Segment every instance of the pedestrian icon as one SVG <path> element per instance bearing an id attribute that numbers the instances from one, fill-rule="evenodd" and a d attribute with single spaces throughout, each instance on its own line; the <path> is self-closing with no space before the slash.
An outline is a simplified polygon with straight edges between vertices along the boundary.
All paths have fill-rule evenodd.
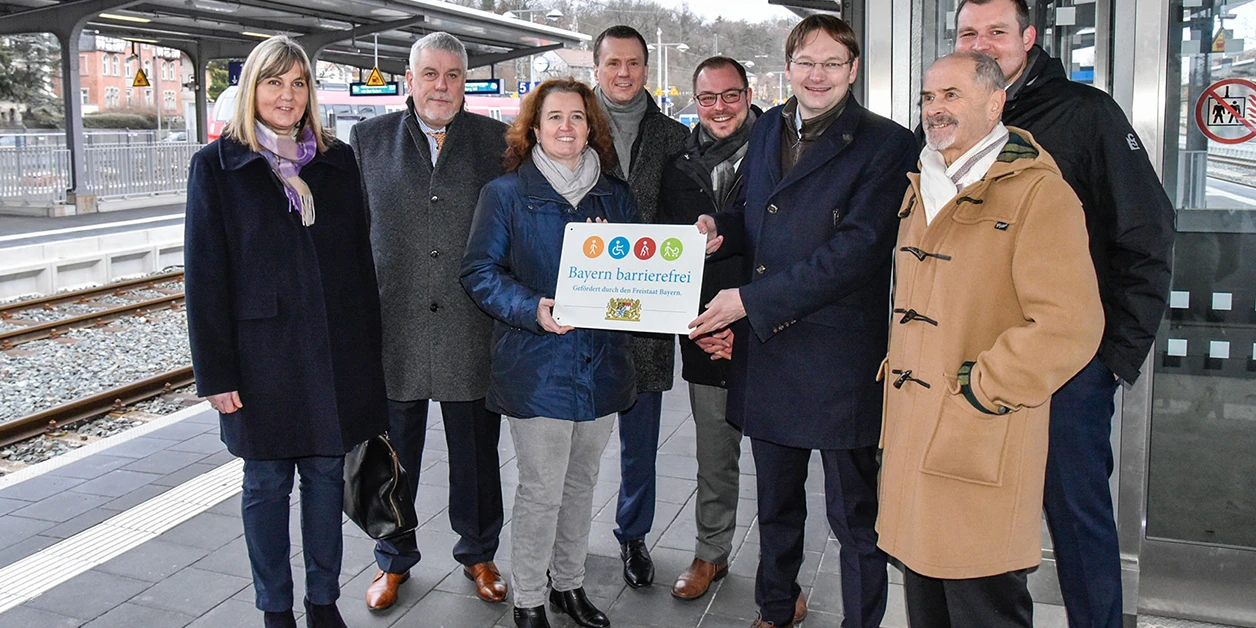
<path id="1" fill-rule="evenodd" d="M 590 236 L 585 242 L 583 247 L 584 253 L 590 259 L 598 257 L 605 248 L 602 238 L 595 236 Z"/>

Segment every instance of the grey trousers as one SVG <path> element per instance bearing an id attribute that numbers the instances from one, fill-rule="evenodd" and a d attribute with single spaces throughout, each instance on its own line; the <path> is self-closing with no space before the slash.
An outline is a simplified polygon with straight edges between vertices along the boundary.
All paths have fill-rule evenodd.
<path id="1" fill-rule="evenodd" d="M 546 572 L 548 568 L 554 590 L 569 591 L 583 586 L 592 514 L 593 489 L 598 477 L 600 460 L 615 423 L 613 414 L 591 421 L 579 422 L 548 418 L 508 419 L 515 450 L 519 477 L 512 517 L 511 585 L 514 607 L 531 608 L 544 605 L 546 598 Z"/>
<path id="2" fill-rule="evenodd" d="M 736 520 L 739 490 L 739 459 L 741 451 L 741 432 L 726 421 L 727 390 L 719 387 L 690 383 L 689 390 L 696 431 L 696 453 L 698 465 L 695 515 L 697 531 L 695 555 L 698 559 L 717 564 L 726 563 L 731 552 Z"/>

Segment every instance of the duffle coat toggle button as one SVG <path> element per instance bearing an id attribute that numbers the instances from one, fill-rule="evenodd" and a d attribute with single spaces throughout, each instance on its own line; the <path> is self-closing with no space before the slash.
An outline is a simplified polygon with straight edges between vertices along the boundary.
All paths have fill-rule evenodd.
<path id="1" fill-rule="evenodd" d="M 934 253 L 930 253 L 916 247 L 902 247 L 899 251 L 909 253 L 916 257 L 919 261 L 923 262 L 926 258 L 931 257 L 944 261 L 950 261 L 952 258 L 948 255 Z"/>
<path id="2" fill-rule="evenodd" d="M 912 370 L 908 369 L 909 370 L 893 369 L 891 373 L 900 376 L 893 382 L 893 386 L 897 389 L 901 389 L 904 384 L 909 381 L 917 383 L 927 389 L 932 387 L 928 383 L 912 376 Z"/>
<path id="3" fill-rule="evenodd" d="M 919 313 L 913 309 L 894 308 L 893 312 L 903 314 L 903 316 L 898 323 L 905 324 L 914 320 L 918 320 L 938 327 L 938 321 Z"/>

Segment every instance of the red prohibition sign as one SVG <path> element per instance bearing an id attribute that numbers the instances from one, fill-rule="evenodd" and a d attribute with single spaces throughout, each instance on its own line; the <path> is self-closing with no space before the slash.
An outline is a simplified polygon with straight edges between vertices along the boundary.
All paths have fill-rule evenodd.
<path id="1" fill-rule="evenodd" d="M 1241 144 L 1256 138 L 1256 122 L 1243 116 L 1219 93 L 1219 89 L 1231 85 L 1237 85 L 1248 92 L 1241 97 L 1248 101 L 1245 109 L 1256 118 L 1256 83 L 1243 79 L 1225 79 L 1212 85 L 1203 92 L 1197 103 L 1195 113 L 1196 122 L 1200 129 L 1209 139 L 1224 144 Z M 1239 137 L 1223 137 L 1209 127 L 1206 120 L 1205 105 L 1209 99 L 1215 100 L 1223 110 L 1246 127 L 1246 133 Z"/>

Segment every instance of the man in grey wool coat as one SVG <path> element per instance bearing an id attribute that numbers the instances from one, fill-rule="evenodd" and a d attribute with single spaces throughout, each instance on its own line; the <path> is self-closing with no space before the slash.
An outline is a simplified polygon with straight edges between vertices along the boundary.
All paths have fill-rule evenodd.
<path id="1" fill-rule="evenodd" d="M 501 417 L 485 408 L 490 361 L 491 319 L 476 306 L 458 282 L 459 269 L 482 185 L 502 174 L 506 126 L 501 122 L 463 110 L 467 57 L 464 45 L 448 33 L 433 32 L 412 45 L 406 79 L 411 94 L 405 110 L 364 121 L 355 126 L 350 139 L 360 165 L 369 213 L 371 244 L 378 277 L 383 325 L 383 359 L 389 410 L 389 435 L 417 496 L 430 400 L 440 401 L 449 458 L 449 519 L 459 539 L 452 552 L 481 599 L 498 603 L 506 597 L 506 585 L 493 562 L 504 520 L 498 452 Z M 366 593 L 367 606 L 376 611 L 394 605 L 399 588 L 421 556 L 413 534 L 378 541 L 375 552 L 379 571 Z"/>

